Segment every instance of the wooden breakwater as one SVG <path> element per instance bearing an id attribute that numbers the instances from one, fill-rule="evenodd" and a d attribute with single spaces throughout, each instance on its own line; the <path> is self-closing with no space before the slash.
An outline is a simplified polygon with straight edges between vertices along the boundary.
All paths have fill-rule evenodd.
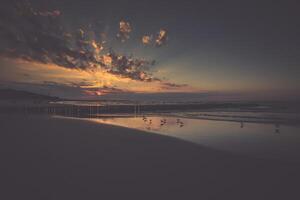
<path id="1" fill-rule="evenodd" d="M 156 113 L 178 111 L 197 111 L 223 109 L 250 109 L 253 111 L 258 106 L 257 104 L 243 103 L 214 103 L 176 104 L 140 104 L 129 104 L 107 105 L 99 105 L 95 104 L 89 105 L 81 105 L 59 104 L 42 104 L 20 105 L 0 106 L 0 113 L 11 114 L 17 113 L 28 114 L 34 114 L 57 115 L 65 116 L 84 117 L 93 116 L 97 115 L 106 114 L 125 114 L 140 115 L 150 113 Z"/>

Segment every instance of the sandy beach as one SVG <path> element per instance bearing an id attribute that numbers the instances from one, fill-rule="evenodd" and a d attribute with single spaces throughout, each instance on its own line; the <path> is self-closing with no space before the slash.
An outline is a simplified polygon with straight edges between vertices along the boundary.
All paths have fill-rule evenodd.
<path id="1" fill-rule="evenodd" d="M 205 147 L 173 138 L 136 130 L 91 122 L 86 121 L 35 116 L 25 116 L 1 115 L 0 120 L 1 133 L 0 138 L 1 169 L 1 199 L 25 199 L 36 200 L 47 199 L 51 200 L 82 199 L 200 199 L 265 199 L 300 199 L 299 187 L 300 173 L 300 168 L 298 164 L 252 158 L 215 150 Z"/>

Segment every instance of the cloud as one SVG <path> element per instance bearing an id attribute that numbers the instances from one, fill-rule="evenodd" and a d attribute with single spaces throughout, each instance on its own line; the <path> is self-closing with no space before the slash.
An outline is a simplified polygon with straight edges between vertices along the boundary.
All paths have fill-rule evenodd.
<path id="1" fill-rule="evenodd" d="M 167 87 L 179 88 L 189 86 L 186 84 L 178 84 L 165 82 L 165 83 L 162 84 L 165 85 Z"/>
<path id="2" fill-rule="evenodd" d="M 87 95 L 91 97 L 100 96 L 108 94 L 118 94 L 122 93 L 127 92 L 127 91 L 117 88 L 113 86 L 110 87 L 105 85 L 101 87 L 94 88 L 93 85 L 86 82 L 76 83 L 65 84 L 54 82 L 50 82 L 48 81 L 43 83 L 39 86 L 42 86 L 53 89 L 52 90 L 52 91 L 57 90 L 65 90 L 70 92 L 74 94 L 73 95 L 77 94 L 79 98 L 80 97 L 83 97 Z"/>
<path id="3" fill-rule="evenodd" d="M 153 66 L 155 63 L 155 61 L 149 61 L 141 59 L 136 59 L 132 57 L 128 57 L 123 55 L 119 55 L 113 52 L 110 52 L 110 53 L 104 56 L 104 60 L 103 62 L 107 64 L 105 67 L 108 67 L 107 70 L 109 73 L 119 75 L 124 77 L 128 77 L 134 80 L 137 80 L 149 82 L 156 80 L 158 81 L 159 79 L 153 77 L 148 73 L 149 67 Z"/>
<path id="4" fill-rule="evenodd" d="M 168 89 L 166 90 L 170 89 L 174 89 L 185 88 L 189 86 L 190 85 L 184 84 L 178 84 L 167 82 L 162 82 L 162 84 L 161 88 L 164 89 Z"/>
<path id="5" fill-rule="evenodd" d="M 155 41 L 155 46 L 159 47 L 165 45 L 167 43 L 168 37 L 168 33 L 165 29 L 161 29 L 159 32 Z"/>
<path id="6" fill-rule="evenodd" d="M 150 45 L 151 44 L 153 39 L 152 36 L 151 34 L 151 36 L 147 35 L 144 35 L 142 38 L 142 43 L 145 45 Z"/>
<path id="7" fill-rule="evenodd" d="M 124 42 L 130 38 L 130 34 L 132 30 L 130 23 L 124 20 L 121 20 L 119 24 L 119 33 L 117 34 L 117 38 L 121 40 L 121 42 Z"/>
<path id="8" fill-rule="evenodd" d="M 41 16 L 48 17 L 57 17 L 61 15 L 61 12 L 59 10 L 56 10 L 52 11 L 41 11 L 37 13 Z"/>
<path id="9" fill-rule="evenodd" d="M 41 83 L 14 82 L 6 82 L 0 81 L 0 89 L 3 88 L 11 88 L 19 90 L 32 92 L 35 93 L 54 96 L 58 96 L 62 98 L 70 98 L 74 99 L 87 98 L 91 98 L 108 94 L 121 94 L 127 92 L 126 90 L 119 89 L 115 87 L 103 86 L 104 87 L 90 88 L 85 88 L 81 86 L 86 83 L 80 84 L 64 83 L 60 83 L 53 81 L 45 81 Z"/>
<path id="10" fill-rule="evenodd" d="M 151 72 L 151 68 L 156 62 L 116 53 L 110 48 L 104 46 L 105 42 L 89 35 L 96 35 L 96 33 L 88 34 L 82 27 L 72 31 L 66 31 L 62 22 L 63 13 L 59 10 L 49 11 L 39 11 L 34 9 L 30 4 L 25 1 L 21 1 L 21 3 L 16 3 L 1 9 L 0 28 L 0 54 L 6 57 L 15 58 L 47 64 L 53 64 L 67 68 L 85 70 L 102 69 L 114 75 L 135 80 L 148 82 L 160 80 L 153 77 Z M 129 22 L 121 21 L 120 26 L 119 35 L 121 40 L 129 39 L 129 34 L 132 30 Z"/>
<path id="11" fill-rule="evenodd" d="M 109 87 L 105 86 L 101 88 L 92 88 L 84 90 L 84 93 L 91 96 L 100 96 L 110 94 L 119 94 L 127 92 L 128 91 L 125 91 L 121 89 L 114 87 Z"/>
<path id="12" fill-rule="evenodd" d="M 109 74 L 121 80 L 132 80 L 146 83 L 155 82 L 154 85 L 159 89 L 174 90 L 183 88 L 187 85 L 180 85 L 166 82 L 152 75 L 154 65 L 156 65 L 156 61 L 126 55 L 115 52 L 110 46 L 109 41 L 111 41 L 106 33 L 98 32 L 92 29 L 93 25 L 89 28 L 77 27 L 78 28 L 65 27 L 63 21 L 64 13 L 59 10 L 44 10 L 40 11 L 34 8 L 26 1 L 18 1 L 18 3 L 8 3 L 0 7 L 0 56 L 28 61 L 32 63 L 39 63 L 48 64 L 65 68 L 89 72 L 96 74 L 96 71 L 103 71 L 103 79 Z M 53 87 L 57 87 L 57 90 L 64 97 L 63 90 L 58 90 L 60 88 L 67 87 L 69 91 L 71 88 L 82 93 L 95 94 L 93 95 L 120 92 L 124 91 L 114 87 L 110 87 L 97 84 L 97 89 L 93 88 L 94 83 L 83 82 L 74 84 L 70 83 L 63 85 L 59 85 L 47 82 L 43 84 Z M 150 45 L 153 47 L 160 47 L 167 44 L 168 38 L 168 33 L 166 29 L 160 29 L 156 36 L 150 35 L 146 35 L 141 38 L 144 45 Z M 118 39 L 123 42 L 129 39 L 133 28 L 129 22 L 122 20 L 119 25 Z M 28 78 L 32 75 L 26 72 Z M 116 38 L 114 33 L 112 38 Z M 101 80 L 101 76 L 96 78 Z"/>
<path id="13" fill-rule="evenodd" d="M 168 34 L 167 30 L 163 29 L 160 29 L 160 30 L 157 34 L 155 38 L 154 39 L 153 35 L 146 35 L 142 36 L 142 44 L 146 46 L 151 46 L 160 47 L 166 45 L 168 40 Z"/>

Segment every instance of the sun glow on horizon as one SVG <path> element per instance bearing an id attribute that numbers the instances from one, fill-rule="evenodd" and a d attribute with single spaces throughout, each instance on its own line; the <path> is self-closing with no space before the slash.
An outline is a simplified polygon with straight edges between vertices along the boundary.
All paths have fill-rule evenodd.
<path id="1" fill-rule="evenodd" d="M 5 58 L 5 70 L 10 70 L 10 77 L 6 77 L 6 80 L 27 83 L 36 83 L 41 84 L 51 82 L 65 85 L 82 89 L 85 95 L 99 96 L 111 93 L 120 92 L 149 93 L 172 92 L 189 92 L 195 90 L 192 88 L 187 86 L 183 87 L 171 87 L 174 85 L 167 84 L 161 81 L 157 81 L 147 82 L 135 80 L 106 72 L 105 70 L 98 68 L 86 70 L 66 68 L 53 64 L 45 64 L 17 59 L 11 59 Z"/>

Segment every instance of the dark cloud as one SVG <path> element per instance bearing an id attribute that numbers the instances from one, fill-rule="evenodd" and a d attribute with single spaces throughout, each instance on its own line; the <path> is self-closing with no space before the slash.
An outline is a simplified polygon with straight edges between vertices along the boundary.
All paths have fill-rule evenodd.
<path id="1" fill-rule="evenodd" d="M 59 10 L 56 10 L 52 11 L 43 11 L 45 12 L 42 11 L 38 12 L 38 14 L 45 17 L 50 17 L 48 16 L 53 17 L 57 17 L 61 15 L 61 12 Z"/>
<path id="2" fill-rule="evenodd" d="M 95 37 L 91 36 L 97 33 L 87 34 L 85 30 L 81 28 L 71 31 L 66 31 L 62 22 L 63 13 L 59 10 L 47 11 L 39 11 L 35 9 L 26 1 L 20 1 L 20 2 L 8 5 L 1 8 L 0 28 L 0 54 L 3 56 L 48 64 L 49 63 L 68 68 L 84 70 L 91 70 L 99 68 L 105 70 L 109 73 L 139 81 L 147 81 L 159 80 L 151 76 L 151 67 L 155 62 L 124 55 L 116 53 L 112 50 L 104 47 L 105 41 L 101 41 Z M 131 25 L 125 21 L 121 21 L 119 33 L 121 40 L 128 39 L 131 31 Z M 89 32 L 93 32 L 91 29 Z"/>
<path id="3" fill-rule="evenodd" d="M 45 81 L 41 83 L 37 83 L 15 82 L 6 82 L 0 81 L 0 89 L 3 88 L 10 88 L 32 92 L 40 94 L 55 96 L 58 96 L 62 98 L 80 98 L 87 97 L 87 98 L 104 95 L 109 94 L 121 94 L 127 92 L 127 91 L 113 87 L 106 86 L 94 88 L 85 88 L 82 86 L 86 86 L 89 84 L 85 83 L 61 83 L 50 81 Z"/>
<path id="4" fill-rule="evenodd" d="M 166 82 L 162 83 L 162 89 L 175 89 L 187 87 L 189 86 L 186 84 L 178 84 Z"/>
<path id="5" fill-rule="evenodd" d="M 42 83 L 37 83 L 17 82 L 0 82 L 0 88 L 9 88 L 23 91 L 27 91 L 39 94 L 54 96 L 58 96 L 62 98 L 79 98 L 83 96 L 84 94 L 83 90 L 76 87 L 72 87 L 72 86 L 66 84 L 62 84 L 54 82 L 50 82 L 47 81 Z"/>
<path id="6" fill-rule="evenodd" d="M 68 98 L 72 95 L 77 95 L 77 97 L 82 97 L 87 95 L 91 97 L 96 96 L 100 96 L 108 94 L 120 94 L 128 91 L 117 88 L 113 86 L 112 87 L 106 86 L 99 87 L 95 88 L 92 88 L 93 85 L 87 82 L 75 83 L 65 84 L 54 82 L 44 82 L 42 85 L 56 93 L 59 91 L 63 91 L 64 90 L 68 92 L 69 92 Z"/>
<path id="7" fill-rule="evenodd" d="M 121 89 L 114 87 L 102 86 L 104 87 L 98 88 L 93 88 L 85 89 L 84 92 L 85 94 L 93 96 L 100 96 L 110 94 L 119 94 L 126 93 L 128 92 Z"/>
<path id="8" fill-rule="evenodd" d="M 74 87 L 93 87 L 93 83 L 86 81 L 82 81 L 78 83 L 72 82 L 69 84 L 72 85 Z"/>
<path id="9" fill-rule="evenodd" d="M 123 55 L 119 55 L 113 52 L 111 52 L 104 56 L 104 60 L 103 62 L 107 65 L 104 67 L 107 67 L 107 71 L 112 74 L 120 75 L 124 77 L 129 77 L 135 80 L 145 81 L 149 82 L 155 80 L 160 80 L 158 79 L 153 77 L 148 74 L 149 67 L 155 65 L 155 61 L 149 61 L 141 59 L 136 59 L 132 57 L 128 57 Z"/>

